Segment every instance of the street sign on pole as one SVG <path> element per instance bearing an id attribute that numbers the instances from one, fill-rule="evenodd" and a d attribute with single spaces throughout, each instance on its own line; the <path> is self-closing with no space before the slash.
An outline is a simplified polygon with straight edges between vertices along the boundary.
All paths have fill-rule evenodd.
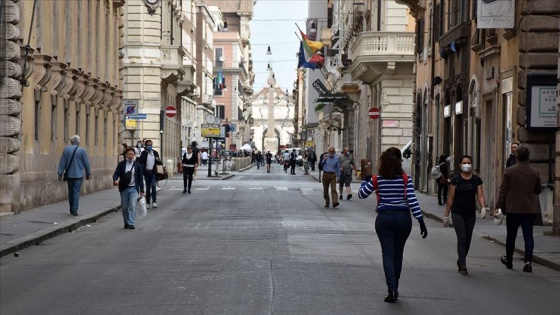
<path id="1" fill-rule="evenodd" d="M 378 119 L 380 116 L 380 112 L 378 108 L 370 108 L 368 112 L 369 118 L 373 120 Z"/>
<path id="2" fill-rule="evenodd" d="M 177 111 L 175 107 L 173 106 L 167 106 L 165 110 L 165 115 L 170 118 L 172 118 L 176 116 Z"/>
<path id="3" fill-rule="evenodd" d="M 138 100 L 126 99 L 124 99 L 123 102 L 123 115 L 127 115 L 125 116 L 132 115 L 137 115 L 138 113 Z"/>
<path id="4" fill-rule="evenodd" d="M 136 115 L 128 115 L 126 116 L 127 120 L 142 120 L 147 119 L 147 114 L 138 114 Z"/>

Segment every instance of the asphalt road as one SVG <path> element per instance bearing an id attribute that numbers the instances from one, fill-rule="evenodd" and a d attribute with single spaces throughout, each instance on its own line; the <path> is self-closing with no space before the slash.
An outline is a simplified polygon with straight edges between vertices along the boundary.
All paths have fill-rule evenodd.
<path id="1" fill-rule="evenodd" d="M 146 219 L 136 224 L 137 230 L 124 230 L 120 213 L 109 214 L 96 223 L 21 251 L 19 257 L 7 256 L 0 260 L 0 314 L 319 314 L 507 314 L 557 314 L 559 309 L 560 273 L 535 264 L 533 274 L 521 273 L 521 261 L 515 261 L 517 270 L 508 270 L 498 261 L 504 247 L 475 236 L 468 259 L 469 276 L 457 275 L 454 230 L 442 228 L 440 222 L 427 219 L 428 239 L 422 239 L 416 221 L 405 249 L 405 260 L 399 291 L 399 301 L 395 304 L 384 303 L 386 288 L 382 266 L 380 245 L 374 230 L 374 198 L 343 200 L 339 208 L 323 208 L 322 186 L 309 176 L 284 174 L 280 165 L 274 163 L 272 173 L 253 168 L 226 181 L 197 180 L 191 194 L 182 194 L 182 182 L 172 179 L 158 197 L 159 209 L 150 209 Z"/>

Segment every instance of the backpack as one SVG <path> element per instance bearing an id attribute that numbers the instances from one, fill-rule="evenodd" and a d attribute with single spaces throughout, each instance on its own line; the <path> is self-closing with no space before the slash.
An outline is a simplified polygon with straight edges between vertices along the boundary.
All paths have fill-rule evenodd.
<path id="1" fill-rule="evenodd" d="M 318 166 L 319 170 L 323 170 L 324 164 L 325 163 L 324 158 L 324 154 L 325 153 L 321 154 L 319 159 L 320 159 Z"/>
<path id="2" fill-rule="evenodd" d="M 377 202 L 377 207 L 379 206 L 380 198 L 379 194 L 378 193 L 378 175 L 376 175 L 372 177 L 372 183 L 376 194 Z M 407 197 L 407 192 L 408 176 L 404 171 L 402 175 L 402 176 L 404 184 L 404 194 L 405 200 Z"/>
<path id="3" fill-rule="evenodd" d="M 441 177 L 442 175 L 440 168 L 441 164 L 439 164 L 435 166 L 431 169 L 431 175 L 433 179 L 437 179 Z"/>

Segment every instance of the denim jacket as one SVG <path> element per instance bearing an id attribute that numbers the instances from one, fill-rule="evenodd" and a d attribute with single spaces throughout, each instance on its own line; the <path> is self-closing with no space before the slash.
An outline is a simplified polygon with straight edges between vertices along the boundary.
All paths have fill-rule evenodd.
<path id="1" fill-rule="evenodd" d="M 89 161 L 86 151 L 82 148 L 76 145 L 67 146 L 63 151 L 62 154 L 57 172 L 59 177 L 62 176 L 67 166 L 69 165 L 68 172 L 68 178 L 72 179 L 76 179 L 83 178 L 84 175 L 89 177 L 91 173 Z M 70 164 L 74 150 L 76 150 L 73 158 L 73 162 Z"/>

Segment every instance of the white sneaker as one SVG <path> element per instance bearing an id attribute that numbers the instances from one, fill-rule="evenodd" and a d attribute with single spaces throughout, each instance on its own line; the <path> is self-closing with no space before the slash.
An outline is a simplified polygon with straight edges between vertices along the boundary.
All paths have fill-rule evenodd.
<path id="1" fill-rule="evenodd" d="M 150 208 L 150 204 L 148 202 L 146 205 L 147 210 L 148 209 Z"/>
<path id="2" fill-rule="evenodd" d="M 155 202 L 153 202 L 152 205 L 153 208 L 158 208 L 157 203 Z"/>

